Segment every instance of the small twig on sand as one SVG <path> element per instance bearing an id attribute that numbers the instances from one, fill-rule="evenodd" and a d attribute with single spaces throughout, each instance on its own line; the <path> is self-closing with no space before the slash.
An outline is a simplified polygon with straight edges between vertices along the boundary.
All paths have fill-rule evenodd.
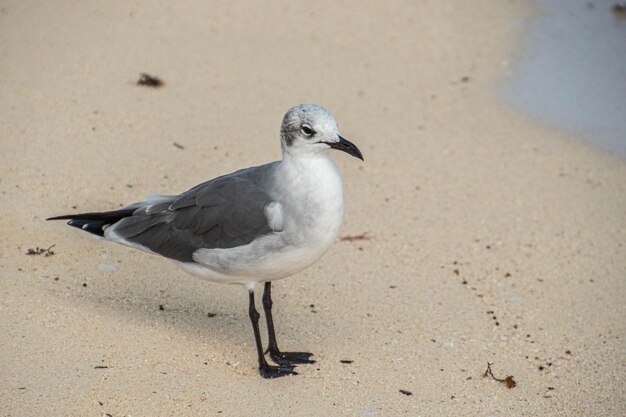
<path id="1" fill-rule="evenodd" d="M 513 378 L 513 376 L 507 376 L 506 378 L 502 379 L 498 378 L 494 376 L 492 371 L 491 368 L 492 363 L 487 362 L 487 368 L 482 376 L 485 377 L 491 376 L 491 378 L 498 382 L 502 383 L 506 385 L 506 387 L 510 389 L 515 387 L 517 384 Z"/>
<path id="2" fill-rule="evenodd" d="M 350 241 L 348 242 L 355 241 L 366 240 L 370 240 L 369 232 L 365 232 L 359 235 L 347 235 L 339 238 L 340 241 Z"/>

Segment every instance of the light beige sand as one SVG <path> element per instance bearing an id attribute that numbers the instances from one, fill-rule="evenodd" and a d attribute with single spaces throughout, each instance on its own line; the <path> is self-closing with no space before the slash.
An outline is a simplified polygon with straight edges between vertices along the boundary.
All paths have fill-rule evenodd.
<path id="1" fill-rule="evenodd" d="M 398 3 L 282 2 L 274 5 L 132 2 L 2 2 L 0 9 L 0 293 L 0 415 L 5 416 L 171 416 L 175 415 L 276 416 L 619 416 L 625 414 L 626 163 L 515 113 L 497 101 L 497 88 L 511 72 L 524 19 L 533 13 L 523 1 L 467 2 L 430 0 Z M 298 367 L 299 376 L 267 381 L 258 376 L 244 288 L 201 282 L 162 259 L 96 240 L 61 223 L 45 223 L 44 218 L 61 213 L 111 209 L 155 193 L 176 193 L 219 174 L 280 158 L 277 131 L 284 110 L 299 102 L 320 102 L 336 115 L 343 133 L 364 151 L 366 163 L 337 153 L 335 158 L 345 178 L 347 209 L 342 235 L 370 234 L 370 241 L 340 242 L 314 267 L 275 286 L 279 344 L 285 349 L 308 349 L 316 354 L 317 365 Z M 142 71 L 161 76 L 167 85 L 157 90 L 132 85 Z M 497 377 L 512 375 L 519 385 L 513 389 L 481 376 L 490 361 Z M 55 256 L 26 256 L 27 248 L 54 245 Z"/>

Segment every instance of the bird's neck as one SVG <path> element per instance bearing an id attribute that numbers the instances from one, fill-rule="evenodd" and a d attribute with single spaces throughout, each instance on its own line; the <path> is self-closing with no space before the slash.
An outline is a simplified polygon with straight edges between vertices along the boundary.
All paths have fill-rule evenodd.
<path id="1" fill-rule="evenodd" d="M 309 155 L 293 155 L 285 154 L 279 168 L 279 176 L 286 183 L 290 183 L 291 195 L 298 194 L 297 201 L 310 205 L 310 209 L 320 210 L 321 215 L 328 214 L 343 215 L 343 187 L 341 177 L 337 168 L 327 153 Z"/>
<path id="2" fill-rule="evenodd" d="M 325 191 L 327 193 L 331 191 L 330 189 L 338 187 L 340 192 L 342 192 L 341 176 L 336 166 L 329 156 L 327 152 L 322 153 L 298 155 L 284 154 L 281 164 L 281 174 L 292 182 L 298 183 L 305 186 Z"/>

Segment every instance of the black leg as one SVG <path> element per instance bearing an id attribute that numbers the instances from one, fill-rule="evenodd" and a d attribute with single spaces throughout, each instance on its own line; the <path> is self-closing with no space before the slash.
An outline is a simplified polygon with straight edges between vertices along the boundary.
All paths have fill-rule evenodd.
<path id="1" fill-rule="evenodd" d="M 258 322 L 260 316 L 255 307 L 254 296 L 254 291 L 249 289 L 249 315 L 252 325 L 254 333 L 259 363 L 259 369 L 260 375 L 264 378 L 274 378 L 297 373 L 293 371 L 294 366 L 280 366 L 280 367 L 269 365 L 265 359 L 262 346 Z"/>
<path id="2" fill-rule="evenodd" d="M 281 365 L 306 364 L 316 363 L 315 361 L 310 359 L 313 353 L 303 352 L 280 352 L 280 351 L 277 345 L 271 308 L 273 304 L 271 297 L 271 282 L 266 282 L 265 285 L 263 297 L 263 305 L 266 318 L 269 341 L 267 352 L 268 352 L 273 361 Z"/>

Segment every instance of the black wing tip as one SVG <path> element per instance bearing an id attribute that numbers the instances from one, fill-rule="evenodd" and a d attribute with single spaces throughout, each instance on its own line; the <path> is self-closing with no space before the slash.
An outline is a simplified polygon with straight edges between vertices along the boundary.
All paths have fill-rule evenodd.
<path id="1" fill-rule="evenodd" d="M 60 215 L 62 216 L 57 216 L 46 218 L 46 221 L 55 220 L 70 220 L 74 217 L 71 215 Z"/>
<path id="2" fill-rule="evenodd" d="M 104 235 L 104 229 L 107 224 L 109 224 L 105 221 L 99 220 L 89 220 L 71 219 L 67 224 L 70 226 L 77 228 L 95 235 L 103 237 Z"/>
<path id="3" fill-rule="evenodd" d="M 90 233 L 96 235 L 103 237 L 104 235 L 104 227 L 110 223 L 104 220 L 94 219 L 80 219 L 73 216 L 66 215 L 68 216 L 59 216 L 46 219 L 47 220 L 69 220 L 67 223 L 68 225 L 82 230 Z"/>
<path id="4" fill-rule="evenodd" d="M 124 218 L 132 215 L 136 208 L 127 208 L 109 212 L 85 213 L 69 214 L 47 218 L 46 220 L 68 220 L 68 225 L 102 237 L 104 236 L 104 230 L 106 226 L 113 224 Z"/>

